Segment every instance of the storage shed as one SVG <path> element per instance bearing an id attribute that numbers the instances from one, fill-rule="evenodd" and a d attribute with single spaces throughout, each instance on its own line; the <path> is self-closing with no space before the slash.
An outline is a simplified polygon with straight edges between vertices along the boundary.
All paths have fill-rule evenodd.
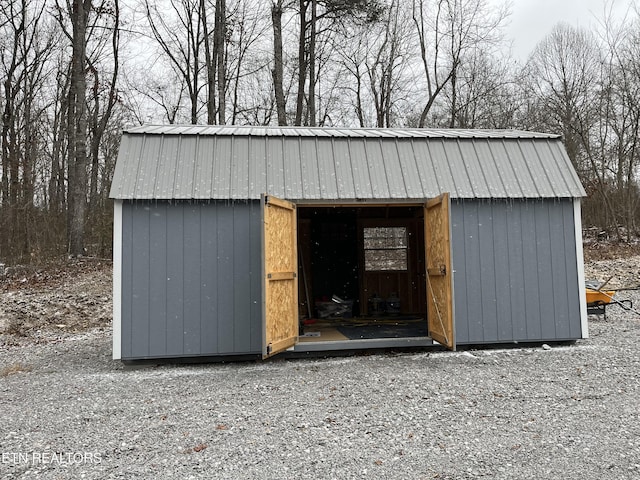
<path id="1" fill-rule="evenodd" d="M 486 344 L 577 340 L 588 336 L 581 235 L 580 200 L 585 194 L 558 135 L 518 131 L 191 126 L 145 126 L 124 131 L 111 190 L 114 201 L 114 289 L 113 358 L 125 360 L 202 357 L 269 356 L 288 349 L 302 352 L 379 347 Z"/>

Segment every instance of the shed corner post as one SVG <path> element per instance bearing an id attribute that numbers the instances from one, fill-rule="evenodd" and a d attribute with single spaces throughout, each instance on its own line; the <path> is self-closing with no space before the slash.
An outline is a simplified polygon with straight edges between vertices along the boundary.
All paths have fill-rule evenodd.
<path id="1" fill-rule="evenodd" d="M 581 334 L 583 339 L 589 338 L 588 323 L 586 300 L 585 279 L 582 232 L 581 209 L 581 198 L 574 198 L 573 202 L 574 212 L 574 217 L 575 235 L 578 282 L 578 287 L 580 306 L 581 328 Z"/>
<path id="2" fill-rule="evenodd" d="M 112 286 L 113 300 L 113 309 L 112 332 L 113 341 L 112 356 L 114 360 L 121 360 L 121 346 L 122 342 L 121 335 L 121 317 L 122 295 L 122 225 L 123 201 L 116 199 L 114 202 L 113 243 L 113 282 Z"/>
<path id="3" fill-rule="evenodd" d="M 261 258 L 261 298 L 262 316 L 261 320 L 262 334 L 261 342 L 262 356 L 263 359 L 269 354 L 267 344 L 267 334 L 266 319 L 267 315 L 266 311 L 267 305 L 266 269 L 265 262 L 266 240 L 265 227 L 266 229 L 266 216 L 265 214 L 268 197 L 267 193 L 262 193 L 260 197 L 260 221 Z"/>

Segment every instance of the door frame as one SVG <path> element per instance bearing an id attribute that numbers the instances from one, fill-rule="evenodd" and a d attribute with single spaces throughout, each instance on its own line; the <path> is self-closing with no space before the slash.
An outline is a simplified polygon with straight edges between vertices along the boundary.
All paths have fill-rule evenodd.
<path id="1" fill-rule="evenodd" d="M 298 204 L 265 194 L 261 195 L 262 218 L 263 226 L 262 231 L 263 337 L 263 359 L 298 345 L 304 345 L 304 349 L 323 351 L 322 342 L 318 342 L 317 348 L 308 348 L 314 343 L 299 343 L 298 267 L 297 207 L 344 207 L 348 208 L 368 206 L 383 206 L 396 207 L 422 206 L 424 210 L 424 219 L 425 279 L 426 283 L 427 319 L 430 338 L 450 349 L 455 351 L 455 323 L 450 211 L 451 203 L 449 193 L 444 193 L 439 196 L 418 204 L 414 202 L 342 202 L 338 203 L 328 202 L 303 202 Z M 270 207 L 287 210 L 292 218 L 289 230 L 285 236 L 281 229 L 279 233 L 290 239 L 290 260 L 285 271 L 273 271 L 268 263 L 267 249 L 272 248 L 273 240 L 269 235 L 270 218 L 267 211 Z M 280 317 L 288 319 L 281 321 L 286 334 L 273 337 L 268 328 L 270 320 L 269 306 L 273 299 L 269 291 L 269 285 L 287 281 L 290 285 L 289 304 L 285 309 L 288 313 Z M 429 283 L 437 277 L 445 278 L 448 287 L 444 299 L 448 329 L 445 336 L 436 328 L 432 328 L 434 314 L 429 308 L 433 290 Z M 431 210 L 440 206 L 444 222 L 440 232 L 445 241 L 446 248 L 442 249 L 444 263 L 436 258 L 438 254 L 429 255 L 429 236 L 433 231 L 429 224 L 428 217 Z M 388 339 L 378 339 L 368 342 L 382 348 Z M 348 347 L 346 345 L 330 349 L 358 348 L 352 344 Z"/>

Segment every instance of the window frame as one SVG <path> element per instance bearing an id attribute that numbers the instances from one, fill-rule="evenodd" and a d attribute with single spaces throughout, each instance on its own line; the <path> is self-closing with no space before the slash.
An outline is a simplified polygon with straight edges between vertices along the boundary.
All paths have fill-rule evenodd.
<path id="1" fill-rule="evenodd" d="M 361 234 L 363 239 L 363 269 L 365 273 L 374 272 L 409 272 L 409 230 L 407 225 L 391 225 L 370 224 L 363 225 Z M 403 268 L 369 268 L 367 258 L 369 252 L 388 252 L 391 251 L 397 251 L 404 252 L 404 258 L 396 260 L 403 262 Z M 402 238 L 401 242 L 405 245 L 397 246 L 367 247 L 367 238 L 366 229 L 387 230 L 404 230 L 403 235 L 391 235 L 384 237 L 377 237 L 379 238 L 392 240 Z M 379 260 L 378 262 L 384 262 L 384 260 Z M 375 267 L 381 266 L 379 264 Z"/>

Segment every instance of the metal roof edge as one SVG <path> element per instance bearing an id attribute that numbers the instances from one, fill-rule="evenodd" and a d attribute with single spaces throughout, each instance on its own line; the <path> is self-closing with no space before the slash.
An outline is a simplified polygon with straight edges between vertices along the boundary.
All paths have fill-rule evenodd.
<path id="1" fill-rule="evenodd" d="M 191 135 L 218 136 L 301 137 L 354 138 L 438 138 L 501 139 L 556 139 L 561 140 L 561 135 L 542 132 L 536 132 L 514 129 L 467 129 L 433 128 L 375 128 L 359 127 L 355 128 L 339 127 L 272 126 L 266 126 L 186 125 L 156 125 L 151 124 L 134 127 L 125 128 L 122 134 L 133 135 Z"/>

